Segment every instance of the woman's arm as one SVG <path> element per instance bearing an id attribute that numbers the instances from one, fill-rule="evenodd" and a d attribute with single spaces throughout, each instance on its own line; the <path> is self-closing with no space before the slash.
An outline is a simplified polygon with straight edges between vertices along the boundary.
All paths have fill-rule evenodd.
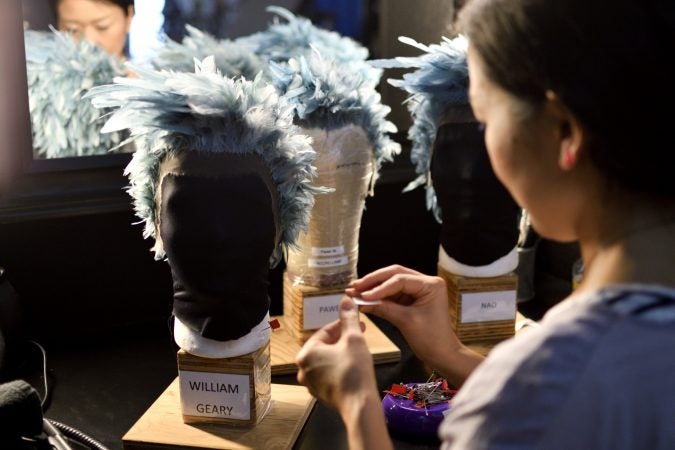
<path id="1" fill-rule="evenodd" d="M 344 401 L 340 414 L 346 427 L 348 439 L 349 449 L 352 450 L 381 449 L 386 450 L 393 448 L 385 422 L 381 399 L 376 390 L 370 390 L 359 397 Z"/>
<path id="2" fill-rule="evenodd" d="M 296 360 L 298 367 L 298 381 L 307 387 L 312 394 L 320 400 L 338 410 L 346 427 L 350 449 L 390 449 L 392 446 L 386 426 L 377 387 L 372 357 L 364 338 L 358 310 L 352 300 L 346 297 L 340 303 L 340 319 L 320 329 L 307 341 L 298 354 Z"/>

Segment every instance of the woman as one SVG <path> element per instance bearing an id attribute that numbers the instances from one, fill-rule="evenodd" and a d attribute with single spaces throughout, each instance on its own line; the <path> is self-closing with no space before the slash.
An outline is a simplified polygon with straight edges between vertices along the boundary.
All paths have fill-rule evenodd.
<path id="1" fill-rule="evenodd" d="M 367 300 L 382 299 L 383 303 L 362 308 L 397 325 L 416 354 L 460 388 L 439 433 L 445 448 L 529 448 L 658 449 L 675 448 L 675 357 L 675 189 L 671 173 L 670 115 L 657 113 L 659 106 L 675 103 L 674 73 L 666 57 L 675 53 L 675 15 L 671 1 L 619 0 L 610 3 L 570 0 L 553 3 L 545 0 L 472 0 L 459 15 L 459 28 L 469 39 L 470 100 L 476 116 L 486 126 L 486 145 L 495 173 L 519 204 L 530 212 L 533 226 L 542 236 L 560 241 L 579 241 L 585 266 L 585 279 L 572 296 L 550 310 L 540 325 L 499 346 L 484 360 L 461 344 L 450 330 L 446 289 L 442 280 L 396 266 L 382 269 L 355 281 L 346 294 Z M 346 426 L 351 448 L 390 448 L 369 352 L 361 334 L 355 305 L 348 297 L 341 302 L 341 319 L 319 331 L 298 353 L 298 380 L 320 399 L 339 410 Z"/>
<path id="2" fill-rule="evenodd" d="M 125 59 L 125 50 L 127 38 L 134 14 L 134 0 L 54 0 L 58 30 L 69 32 L 78 39 L 83 38 L 97 44 L 109 53 L 121 59 Z"/>
<path id="3" fill-rule="evenodd" d="M 105 154 L 111 151 L 120 152 L 133 152 L 133 145 L 118 146 L 124 139 L 123 133 L 100 134 L 102 122 L 97 120 L 101 113 L 86 100 L 81 99 L 92 86 L 110 84 L 116 76 L 134 76 L 122 64 L 127 35 L 134 11 L 133 0 L 52 0 L 52 5 L 56 13 L 58 26 L 62 33 L 43 32 L 26 30 L 25 36 L 27 73 L 33 140 L 33 153 L 35 158 L 57 158 Z M 72 34 L 76 41 L 71 40 L 67 33 Z"/>

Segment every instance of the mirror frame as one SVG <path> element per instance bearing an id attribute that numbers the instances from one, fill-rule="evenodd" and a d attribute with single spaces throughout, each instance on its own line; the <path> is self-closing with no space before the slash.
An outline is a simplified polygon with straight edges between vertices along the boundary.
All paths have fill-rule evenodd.
<path id="1" fill-rule="evenodd" d="M 117 154 L 37 160 L 33 158 L 30 115 L 28 105 L 22 7 L 21 0 L 4 0 L 3 12 L 0 16 L 0 29 L 4 31 L 0 43 L 0 132 L 0 223 L 108 212 L 131 210 L 131 199 L 124 190 L 128 182 L 122 171 L 131 159 L 131 154 Z"/>

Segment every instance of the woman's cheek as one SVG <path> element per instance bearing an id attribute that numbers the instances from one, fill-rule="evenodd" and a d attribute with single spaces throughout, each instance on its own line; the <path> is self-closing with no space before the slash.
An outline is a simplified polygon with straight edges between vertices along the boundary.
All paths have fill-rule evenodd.
<path id="1" fill-rule="evenodd" d="M 498 179 L 503 183 L 506 181 L 503 179 L 505 168 L 505 163 L 503 151 L 500 141 L 495 137 L 497 136 L 493 129 L 486 129 L 485 142 L 491 164 L 494 171 Z"/>

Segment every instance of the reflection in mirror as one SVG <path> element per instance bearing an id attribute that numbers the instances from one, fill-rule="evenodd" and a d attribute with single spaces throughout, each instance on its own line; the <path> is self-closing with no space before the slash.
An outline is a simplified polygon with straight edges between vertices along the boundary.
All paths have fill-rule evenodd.
<path id="1" fill-rule="evenodd" d="M 75 41 L 68 34 L 55 31 L 42 32 L 29 30 L 24 33 L 26 49 L 26 64 L 30 112 L 31 116 L 33 140 L 33 158 L 57 158 L 103 154 L 116 147 L 122 142 L 123 138 L 119 133 L 100 134 L 101 122 L 97 120 L 100 114 L 87 100 L 82 98 L 92 86 L 112 83 L 114 77 L 124 75 L 124 69 L 118 58 L 111 56 L 99 47 L 85 40 Z"/>
<path id="2" fill-rule="evenodd" d="M 26 60 L 33 141 L 33 159 L 46 159 L 91 156 L 134 151 L 131 144 L 124 144 L 125 136 L 120 133 L 100 134 L 104 120 L 97 120 L 101 114 L 83 97 L 91 87 L 111 83 L 116 76 L 133 76 L 124 66 L 124 61 L 129 60 L 136 64 L 149 64 L 168 41 L 181 42 L 190 27 L 214 37 L 216 41 L 244 36 L 265 29 L 272 20 L 265 6 L 276 5 L 306 16 L 323 27 L 335 29 L 341 33 L 363 41 L 367 15 L 374 1 L 356 0 L 338 2 L 286 0 L 268 1 L 214 0 L 22 0 Z"/>
<path id="3" fill-rule="evenodd" d="M 122 62 L 127 58 L 127 41 L 134 13 L 134 0 L 51 0 L 38 3 L 34 0 L 23 0 L 27 78 L 33 140 L 33 155 L 34 159 L 97 155 L 112 152 L 126 152 L 134 150 L 130 145 L 123 145 L 124 136 L 119 133 L 101 134 L 100 112 L 83 97 L 92 86 L 112 83 L 114 77 L 127 75 Z M 46 24 L 52 29 L 36 30 Z"/>

